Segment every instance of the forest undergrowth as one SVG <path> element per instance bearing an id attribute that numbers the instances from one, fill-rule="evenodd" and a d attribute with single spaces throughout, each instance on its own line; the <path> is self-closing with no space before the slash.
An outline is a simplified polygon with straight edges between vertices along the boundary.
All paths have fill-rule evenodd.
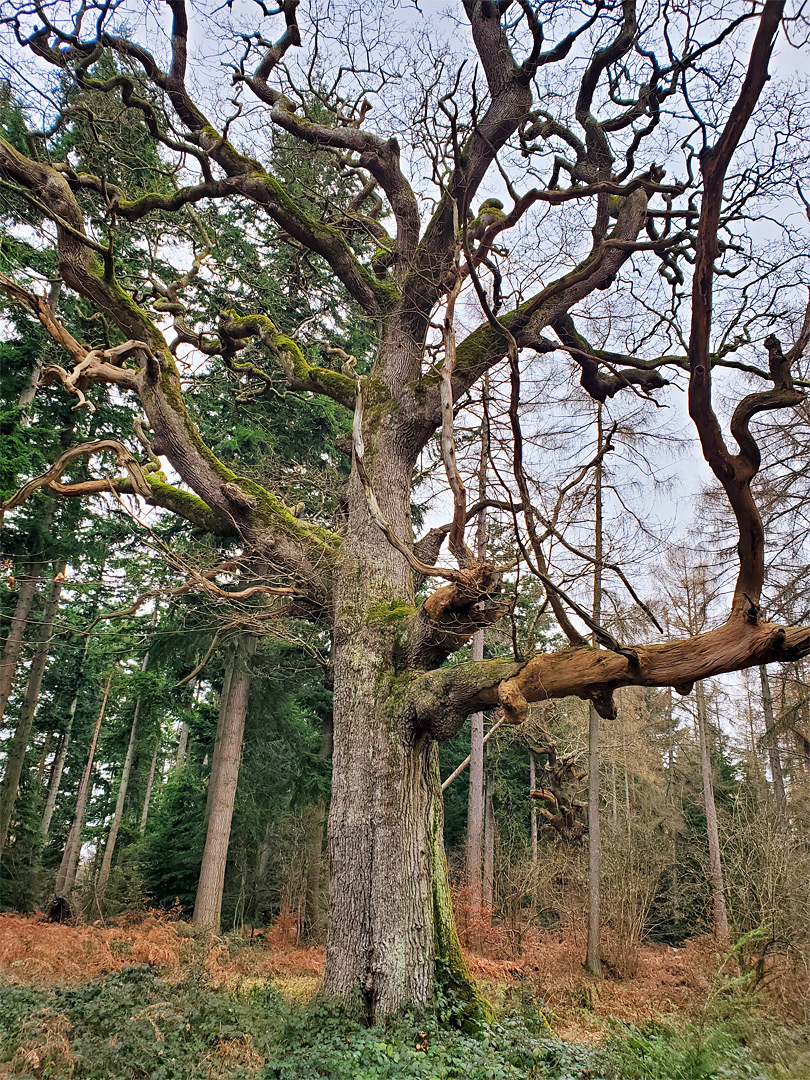
<path id="1" fill-rule="evenodd" d="M 526 943 L 519 959 L 498 959 L 497 932 L 467 957 L 495 1010 L 495 1023 L 469 1029 L 452 999 L 440 997 L 431 1015 L 412 1015 L 376 1028 L 363 1026 L 318 995 L 324 950 L 298 944 L 294 917 L 281 915 L 262 935 L 234 934 L 211 940 L 183 920 L 154 912 L 87 925 L 52 924 L 37 916 L 0 915 L 0 1079 L 239 1080 L 308 1080 L 323 1077 L 344 1080 L 549 1078 L 555 1080 L 722 1080 L 802 1080 L 810 1075 L 810 1042 L 794 1011 L 802 1005 L 785 992 L 774 964 L 755 990 L 752 977 L 741 969 L 737 950 L 720 957 L 710 939 L 694 939 L 682 948 L 641 945 L 633 977 L 592 980 L 581 967 L 582 944 L 573 933 L 547 932 Z"/>

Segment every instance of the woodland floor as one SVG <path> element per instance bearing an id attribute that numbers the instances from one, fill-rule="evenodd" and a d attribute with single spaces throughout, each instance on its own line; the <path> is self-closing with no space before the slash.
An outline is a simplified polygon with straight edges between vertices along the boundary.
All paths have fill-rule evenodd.
<path id="1" fill-rule="evenodd" d="M 162 983 L 172 985 L 196 977 L 212 990 L 243 992 L 269 981 L 293 1005 L 307 1003 L 318 991 L 324 964 L 324 948 L 297 945 L 293 919 L 280 918 L 269 930 L 252 938 L 233 934 L 209 944 L 190 924 L 151 912 L 111 921 L 80 925 L 52 924 L 37 916 L 0 915 L 0 987 L 42 988 L 44 992 L 94 983 L 142 964 L 160 972 Z M 583 944 L 574 934 L 549 931 L 525 941 L 520 959 L 495 959 L 467 951 L 471 969 L 499 1014 L 522 996 L 539 1002 L 555 1036 L 569 1043 L 594 1045 L 604 1040 L 615 1021 L 636 1027 L 652 1022 L 696 1024 L 711 999 L 719 965 L 711 940 L 695 939 L 682 948 L 643 944 L 627 962 L 633 967 L 631 978 L 606 978 L 600 983 L 586 975 L 581 966 Z M 791 989 L 772 979 L 768 1007 L 773 1015 L 790 1007 Z M 801 1037 L 795 1043 L 802 1060 L 798 1067 L 768 1075 L 810 1078 L 810 1049 Z M 0 1064 L 0 1078 L 30 1074 L 9 1072 Z M 47 1070 L 33 1075 L 51 1076 Z"/>

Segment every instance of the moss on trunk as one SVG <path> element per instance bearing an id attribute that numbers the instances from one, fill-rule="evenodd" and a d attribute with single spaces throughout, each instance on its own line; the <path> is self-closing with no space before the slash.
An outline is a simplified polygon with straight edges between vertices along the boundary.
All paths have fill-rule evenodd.
<path id="1" fill-rule="evenodd" d="M 440 778 L 438 744 L 433 742 L 430 752 L 431 777 L 436 793 L 431 823 L 432 859 L 432 880 L 436 989 L 438 1004 L 445 1004 L 450 1022 L 469 1030 L 493 1020 L 492 1008 L 480 991 L 473 977 L 461 946 L 454 915 L 443 836 L 443 807 Z"/>

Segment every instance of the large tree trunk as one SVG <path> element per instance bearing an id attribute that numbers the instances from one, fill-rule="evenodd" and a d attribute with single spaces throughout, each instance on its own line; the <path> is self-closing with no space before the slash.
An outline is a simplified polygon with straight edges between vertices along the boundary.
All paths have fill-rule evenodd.
<path id="1" fill-rule="evenodd" d="M 50 654 L 53 625 L 59 606 L 65 567 L 63 563 L 61 569 L 52 582 L 43 613 L 39 634 L 39 641 L 31 664 L 25 696 L 21 706 L 17 724 L 8 755 L 0 795 L 0 855 L 5 846 L 32 729 L 43 678 Z"/>
<path id="2" fill-rule="evenodd" d="M 706 820 L 709 851 L 709 878 L 711 890 L 714 934 L 718 941 L 723 943 L 728 941 L 729 933 L 717 815 L 713 789 L 711 757 L 704 685 L 700 682 L 695 686 L 698 733 L 701 762 L 704 807 Z"/>
<path id="3" fill-rule="evenodd" d="M 223 892 L 232 817 L 238 782 L 242 743 L 250 690 L 251 674 L 243 665 L 255 653 L 256 639 L 249 636 L 245 642 L 244 657 L 233 656 L 230 661 L 223 686 L 219 720 L 209 782 L 207 806 L 207 832 L 193 917 L 193 921 L 199 926 L 214 933 L 219 933 Z"/>
<path id="4" fill-rule="evenodd" d="M 79 788 L 73 821 L 70 829 L 55 883 L 55 892 L 58 897 L 68 894 L 74 886 L 81 849 L 81 840 L 88 800 L 97 742 L 109 695 L 113 674 L 112 669 L 109 674 L 91 739 L 86 765 Z"/>
<path id="5" fill-rule="evenodd" d="M 413 610 L 415 595 L 413 572 L 372 520 L 360 478 L 355 468 L 348 489 L 348 524 L 334 586 L 334 726 L 333 785 L 329 819 L 330 901 L 324 992 L 350 999 L 360 990 L 367 1018 L 430 1002 L 437 975 L 450 973 L 459 986 L 470 987 L 455 934 L 440 833 L 434 832 L 441 817 L 440 777 L 436 765 L 437 748 L 430 737 L 416 727 L 399 689 L 402 666 L 402 630 Z M 379 411 L 368 407 L 365 426 L 366 462 L 383 515 L 399 537 L 411 537 L 410 488 L 412 466 L 393 429 L 395 420 L 384 401 Z M 407 370 L 417 362 L 401 355 L 407 339 L 389 366 Z M 411 343 L 417 357 L 421 346 Z"/>
<path id="6" fill-rule="evenodd" d="M 328 946 L 323 991 L 351 1000 L 359 991 L 367 1019 L 431 1002 L 438 977 L 478 1012 L 482 1007 L 462 956 L 453 919 L 441 831 L 442 810 L 438 747 L 418 723 L 410 696 L 402 641 L 415 603 L 414 573 L 401 553 L 392 546 L 372 516 L 356 461 L 347 491 L 348 521 L 333 584 L 334 735 L 333 784 L 328 827 L 330 862 Z M 412 533 L 410 513 L 413 443 L 404 432 L 404 409 L 391 409 L 391 400 L 420 369 L 422 342 L 414 337 L 408 313 L 387 320 L 375 369 L 378 373 L 366 388 L 363 431 L 365 465 L 383 517 L 394 534 L 409 544 Z"/>

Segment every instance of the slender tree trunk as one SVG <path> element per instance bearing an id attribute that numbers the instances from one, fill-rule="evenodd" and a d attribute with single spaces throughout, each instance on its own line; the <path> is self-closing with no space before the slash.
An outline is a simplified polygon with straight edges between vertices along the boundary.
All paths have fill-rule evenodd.
<path id="1" fill-rule="evenodd" d="M 46 840 L 49 833 L 51 821 L 60 787 L 64 764 L 70 740 L 70 736 L 73 720 L 73 713 L 70 713 L 65 731 L 60 739 L 50 774 L 44 811 L 40 827 L 40 834 Z M 75 710 L 75 703 L 72 708 Z"/>
<path id="2" fill-rule="evenodd" d="M 18 720 L 8 755 L 0 795 L 0 855 L 5 846 L 32 729 L 43 678 L 50 654 L 53 626 L 58 611 L 65 565 L 52 582 L 43 612 L 38 642 L 30 668 L 25 696 L 21 706 Z"/>
<path id="3" fill-rule="evenodd" d="M 96 890 L 99 900 L 103 899 L 107 883 L 111 870 L 112 862 L 123 813 L 135 750 L 138 725 L 143 695 L 138 694 L 135 705 L 128 743 L 121 775 L 115 808 L 96 886 Z M 144 656 L 141 667 L 141 673 L 146 671 L 149 659 L 148 650 Z"/>
<path id="4" fill-rule="evenodd" d="M 21 651 L 30 611 L 35 597 L 43 562 L 28 562 L 18 585 L 17 602 L 5 641 L 2 659 L 0 661 L 0 721 L 3 717 L 14 685 L 14 678 Z"/>
<path id="5" fill-rule="evenodd" d="M 593 977 L 602 978 L 600 938 L 600 889 L 601 855 L 599 716 L 594 704 L 589 702 L 589 752 L 588 767 L 589 787 L 588 810 L 588 918 L 585 968 Z M 602 528 L 602 466 L 601 461 L 595 467 L 595 550 L 593 604 L 593 621 L 599 625 L 601 619 L 603 539 Z M 603 441 L 601 403 L 597 408 L 597 451 L 601 453 Z"/>
<path id="6" fill-rule="evenodd" d="M 145 834 L 156 772 L 159 751 L 161 743 L 161 733 L 159 729 L 150 765 L 139 827 L 139 831 L 141 836 Z"/>
<path id="7" fill-rule="evenodd" d="M 712 770 L 705 697 L 705 688 L 702 682 L 698 682 L 695 687 L 699 745 L 700 749 L 704 807 L 706 819 L 709 851 L 709 876 L 712 898 L 713 921 L 714 935 L 721 944 L 729 940 L 729 930 L 716 808 L 713 790 Z"/>
<path id="8" fill-rule="evenodd" d="M 470 716 L 471 725 L 470 762 L 466 849 L 466 875 L 469 907 L 473 916 L 479 916 L 481 911 L 484 820 L 484 712 L 476 712 Z M 486 498 L 487 482 L 488 440 L 487 401 L 488 382 L 485 378 L 484 389 L 484 416 L 482 425 L 478 480 L 478 497 L 480 501 Z M 478 516 L 476 543 L 476 555 L 482 562 L 486 555 L 486 510 L 482 509 Z M 472 660 L 481 661 L 484 655 L 484 632 L 480 629 L 472 637 Z"/>
<path id="9" fill-rule="evenodd" d="M 492 771 L 488 769 L 486 777 L 485 814 L 485 826 L 482 883 L 482 906 L 484 910 L 491 913 L 494 906 L 494 858 L 496 835 L 496 828 L 493 798 L 493 780 Z"/>
<path id="10" fill-rule="evenodd" d="M 176 758 L 176 767 L 179 768 L 183 766 L 186 757 L 188 744 L 189 732 L 189 726 L 187 722 L 183 721 L 180 727 L 179 737 Z"/>
<path id="11" fill-rule="evenodd" d="M 786 797 L 783 773 L 775 721 L 772 695 L 769 676 L 766 668 L 763 664 L 759 669 L 762 693 L 762 700 L 765 723 L 765 738 L 776 806 L 780 812 L 784 812 L 786 805 Z"/>
<path id="12" fill-rule="evenodd" d="M 260 906 L 272 848 L 272 829 L 271 824 L 268 820 L 260 848 L 256 872 L 253 904 L 252 909 L 252 919 L 255 926 L 260 913 Z"/>
<path id="13" fill-rule="evenodd" d="M 251 677 L 238 656 L 231 659 L 226 677 L 212 764 L 206 812 L 208 824 L 199 882 L 196 896 L 193 920 L 197 925 L 214 933 L 219 933 L 224 883 L 232 817 L 238 781 L 243 734 L 248 705 Z M 256 649 L 256 638 L 248 637 L 245 644 L 245 660 L 249 661 Z"/>
<path id="14" fill-rule="evenodd" d="M 55 883 L 55 891 L 58 896 L 66 895 L 73 889 L 81 850 L 81 840 L 90 789 L 90 785 L 99 733 L 105 712 L 113 676 L 112 668 L 108 678 L 90 744 L 86 765 L 79 788 L 73 822 L 70 829 Z"/>
<path id="15" fill-rule="evenodd" d="M 532 864 L 536 865 L 538 861 L 538 833 L 537 810 L 533 799 L 530 810 L 530 824 L 531 858 Z M 536 790 L 536 765 L 534 753 L 530 753 L 530 782 L 529 784 L 530 792 Z"/>
<path id="16" fill-rule="evenodd" d="M 321 874 L 323 859 L 323 845 L 327 808 L 325 800 L 320 800 L 310 810 L 310 820 L 307 856 L 307 869 L 302 927 L 302 933 L 305 939 L 317 939 L 321 932 Z M 317 758 L 323 762 L 328 759 L 332 751 L 332 722 L 328 720 L 323 722 L 321 742 Z"/>
<path id="17" fill-rule="evenodd" d="M 180 768 L 184 765 L 188 749 L 188 745 L 190 730 L 190 724 L 185 720 L 181 722 L 176 756 L 175 761 L 175 767 Z M 199 699 L 202 678 L 198 677 L 195 684 L 192 709 Z M 195 663 L 198 662 L 198 657 L 195 657 Z"/>
<path id="18" fill-rule="evenodd" d="M 51 751 L 54 736 L 54 732 L 48 731 L 43 742 L 36 773 L 35 784 L 37 788 L 41 788 L 46 769 L 48 755 Z"/>
<path id="19" fill-rule="evenodd" d="M 89 649 L 90 639 L 89 635 L 85 635 L 85 642 L 78 668 L 75 690 L 68 711 L 64 734 L 60 744 L 51 774 L 47 797 L 40 830 L 43 837 L 47 838 L 61 783 L 62 776 L 76 711 L 78 706 L 79 692 L 84 667 Z"/>

